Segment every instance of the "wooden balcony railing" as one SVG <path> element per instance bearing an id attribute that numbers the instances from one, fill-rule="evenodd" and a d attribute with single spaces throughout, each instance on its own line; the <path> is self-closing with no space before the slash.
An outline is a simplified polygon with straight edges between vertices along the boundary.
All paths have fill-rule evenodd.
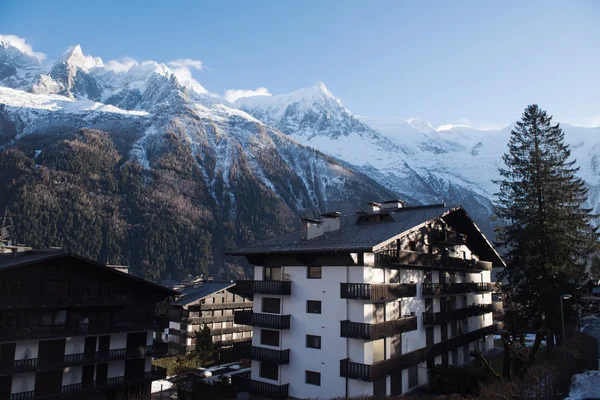
<path id="1" fill-rule="evenodd" d="M 422 283 L 422 293 L 424 296 L 439 295 L 448 295 L 469 293 L 490 292 L 494 290 L 494 286 L 492 283 L 471 282 L 467 283 L 447 283 L 443 284 L 435 283 Z"/>
<path id="2" fill-rule="evenodd" d="M 236 283 L 236 292 L 243 294 L 257 294 L 280 295 L 291 295 L 291 281 L 282 281 L 260 280 L 238 280 Z"/>
<path id="3" fill-rule="evenodd" d="M 39 339 L 44 339 L 65 337 L 78 336 L 84 336 L 97 334 L 152 330 L 154 327 L 154 321 L 123 321 L 118 322 L 95 324 L 71 324 L 57 325 L 37 326 L 15 327 L 4 327 L 0 328 L 0 342 Z"/>
<path id="4" fill-rule="evenodd" d="M 440 312 L 435 313 L 427 312 L 423 312 L 423 325 L 439 325 L 445 323 L 483 314 L 493 312 L 494 308 L 493 304 L 482 304 L 480 305 L 475 305 L 464 308 Z"/>
<path id="5" fill-rule="evenodd" d="M 34 358 L 21 360 L 14 360 L 12 363 L 0 364 L 0 374 L 9 374 L 54 369 L 65 367 L 73 365 L 86 364 L 115 360 L 126 359 L 163 355 L 168 352 L 168 343 L 164 342 L 155 341 L 153 345 L 137 347 L 138 348 L 127 348 L 113 349 L 103 352 L 66 354 L 61 362 L 39 363 L 38 359 Z"/>
<path id="6" fill-rule="evenodd" d="M 225 340 L 214 342 L 213 343 L 213 347 L 218 348 L 229 346 L 234 346 L 239 343 L 250 343 L 251 345 L 251 340 L 253 340 L 249 337 L 245 337 L 247 338 L 241 338 L 235 339 Z M 193 351 L 193 348 L 189 349 Z"/>
<path id="7" fill-rule="evenodd" d="M 449 231 L 433 230 L 433 234 L 434 242 L 444 245 L 467 245 L 467 235 L 455 232 Z"/>
<path id="8" fill-rule="evenodd" d="M 253 309 L 253 302 L 232 302 L 228 303 L 227 303 L 200 304 L 200 310 L 212 310 L 233 309 Z"/>
<path id="9" fill-rule="evenodd" d="M 260 396 L 264 396 L 277 399 L 288 399 L 289 384 L 279 385 L 271 384 L 259 381 L 252 380 L 249 372 L 244 373 L 236 374 L 231 376 L 232 385 L 240 391 L 247 392 Z"/>
<path id="10" fill-rule="evenodd" d="M 501 324 L 494 324 L 472 332 L 470 332 L 424 348 L 373 364 L 363 364 L 351 362 L 349 359 L 340 360 L 340 376 L 358 380 L 372 382 L 391 374 L 394 371 L 405 369 L 409 367 L 465 345 L 488 335 L 496 333 L 502 328 Z"/>
<path id="11" fill-rule="evenodd" d="M 290 350 L 277 350 L 254 346 L 251 346 L 250 359 L 258 361 L 268 362 L 274 364 L 281 365 L 288 364 L 289 360 Z"/>
<path id="12" fill-rule="evenodd" d="M 380 300 L 395 299 L 405 297 L 412 297 L 416 296 L 416 285 L 414 284 L 403 283 L 375 284 L 353 283 L 340 283 L 341 295 L 340 293 L 341 298 L 349 299 L 372 300 Z"/>
<path id="13" fill-rule="evenodd" d="M 392 267 L 397 266 L 411 266 L 432 269 L 463 271 L 472 271 L 476 272 L 483 271 L 492 271 L 492 262 L 476 260 L 470 260 L 459 258 L 412 251 L 384 250 L 379 252 L 375 253 L 375 261 L 376 265 Z"/>
<path id="14" fill-rule="evenodd" d="M 369 341 L 378 340 L 382 338 L 392 336 L 406 332 L 417 330 L 417 316 L 404 318 L 372 324 L 360 323 L 348 321 L 341 321 L 341 337 L 360 339 Z"/>
<path id="15" fill-rule="evenodd" d="M 275 315 L 271 314 L 255 313 L 251 311 L 236 311 L 234 315 L 234 323 L 240 325 L 245 325 L 258 327 L 272 329 L 290 329 L 290 315 Z"/>
<path id="16" fill-rule="evenodd" d="M 65 308 L 88 307 L 119 306 L 124 306 L 133 304 L 134 297 L 130 295 L 107 295 L 91 296 L 69 295 L 59 295 L 55 296 L 46 295 L 42 296 L 9 296 L 0 298 L 0 307 L 5 309 L 10 308 L 16 309 L 35 308 Z"/>
<path id="17" fill-rule="evenodd" d="M 34 391 L 16 393 L 10 394 L 10 400 L 29 400 L 33 399 L 48 400 L 69 398 L 72 399 L 80 399 L 84 393 L 94 391 L 103 391 L 108 390 L 128 384 L 132 384 L 144 382 L 149 382 L 166 378 L 166 369 L 154 366 L 152 366 L 152 370 L 139 375 L 114 377 L 99 381 L 95 381 L 87 383 L 78 383 L 62 386 L 60 392 L 56 393 L 47 393 L 36 395 Z"/>

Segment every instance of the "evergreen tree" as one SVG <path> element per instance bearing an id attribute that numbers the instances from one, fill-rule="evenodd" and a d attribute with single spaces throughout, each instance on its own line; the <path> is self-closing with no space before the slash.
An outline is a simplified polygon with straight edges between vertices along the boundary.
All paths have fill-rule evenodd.
<path id="1" fill-rule="evenodd" d="M 195 350 L 199 357 L 199 362 L 200 366 L 211 364 L 213 360 L 213 350 L 214 350 L 212 341 L 211 330 L 205 322 L 202 330 L 196 332 L 195 339 L 196 337 Z"/>
<path id="2" fill-rule="evenodd" d="M 503 157 L 505 167 L 500 169 L 499 192 L 494 206 L 496 214 L 505 224 L 497 228 L 497 245 L 506 250 L 505 257 L 508 265 L 499 277 L 507 281 L 505 288 L 509 302 L 515 303 L 526 318 L 533 319 L 549 331 L 549 339 L 553 338 L 552 334 L 560 332 L 559 296 L 568 293 L 574 294 L 574 288 L 585 276 L 585 266 L 597 245 L 598 234 L 591 224 L 591 210 L 582 207 L 587 198 L 587 191 L 582 180 L 576 177 L 575 160 L 569 160 L 570 150 L 564 142 L 564 134 L 559 125 L 552 123 L 552 117 L 535 105 L 530 105 L 525 110 L 521 119 L 512 131 L 508 146 L 510 150 Z M 549 348 L 554 341 L 549 341 Z"/>

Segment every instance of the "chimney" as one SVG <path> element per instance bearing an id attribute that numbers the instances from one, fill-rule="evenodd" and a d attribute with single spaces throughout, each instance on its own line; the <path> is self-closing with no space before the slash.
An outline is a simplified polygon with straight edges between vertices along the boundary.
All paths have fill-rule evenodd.
<path id="1" fill-rule="evenodd" d="M 341 213 L 336 211 L 337 212 L 330 212 L 322 214 L 321 215 L 323 223 L 323 233 L 333 232 L 339 230 L 340 226 Z"/>
<path id="2" fill-rule="evenodd" d="M 384 210 L 398 209 L 401 208 L 405 206 L 405 202 L 401 200 L 397 199 L 393 200 L 391 200 L 385 201 L 381 203 L 381 209 Z"/>
<path id="3" fill-rule="evenodd" d="M 323 221 L 317 219 L 307 218 L 302 218 L 302 239 L 307 240 L 323 235 L 324 231 L 324 226 Z"/>
<path id="4" fill-rule="evenodd" d="M 368 204 L 369 206 L 367 210 L 368 213 L 371 214 L 379 212 L 381 208 L 381 206 L 379 203 L 373 202 L 369 202 Z"/>

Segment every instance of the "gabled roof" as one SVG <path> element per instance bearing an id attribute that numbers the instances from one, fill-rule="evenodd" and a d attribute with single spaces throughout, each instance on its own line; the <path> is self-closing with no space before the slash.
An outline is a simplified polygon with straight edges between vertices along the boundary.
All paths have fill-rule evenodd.
<path id="1" fill-rule="evenodd" d="M 187 287 L 177 292 L 180 294 L 180 298 L 176 301 L 172 302 L 172 304 L 177 305 L 188 305 L 198 301 L 212 294 L 232 287 L 236 284 L 232 282 L 217 282 L 211 281 L 209 282 L 204 282 L 200 284 L 195 287 Z"/>
<path id="2" fill-rule="evenodd" d="M 0 255 L 0 272 L 4 270 L 13 269 L 35 264 L 47 261 L 60 259 L 71 258 L 97 268 L 101 268 L 108 272 L 149 286 L 159 294 L 166 296 L 177 296 L 178 292 L 133 275 L 122 272 L 116 269 L 77 255 L 72 253 L 55 251 L 38 251 L 34 250 L 13 254 Z"/>
<path id="3" fill-rule="evenodd" d="M 226 253 L 232 255 L 247 255 L 316 252 L 331 252 L 335 251 L 344 252 L 372 251 L 378 245 L 391 238 L 442 215 L 451 210 L 443 205 L 438 205 L 434 207 L 409 207 L 397 209 L 391 212 L 383 211 L 378 214 L 391 216 L 389 221 L 355 224 L 342 226 L 337 230 L 309 240 L 302 240 L 302 231 L 297 231 L 244 247 Z"/>
<path id="4" fill-rule="evenodd" d="M 382 210 L 374 215 L 381 215 L 381 220 L 377 222 L 366 222 L 343 226 L 338 230 L 307 240 L 302 240 L 302 231 L 297 231 L 270 239 L 235 250 L 227 252 L 227 254 L 243 256 L 280 254 L 287 253 L 325 253 L 338 252 L 342 253 L 359 252 L 372 252 L 410 231 L 435 220 L 439 218 L 443 219 L 461 233 L 467 234 L 470 246 L 475 253 L 485 260 L 493 262 L 494 266 L 503 267 L 504 263 L 499 255 L 467 213 L 461 206 L 451 208 L 439 203 L 438 205 L 406 207 L 389 210 Z M 368 216 L 368 213 L 360 213 L 359 216 Z"/>

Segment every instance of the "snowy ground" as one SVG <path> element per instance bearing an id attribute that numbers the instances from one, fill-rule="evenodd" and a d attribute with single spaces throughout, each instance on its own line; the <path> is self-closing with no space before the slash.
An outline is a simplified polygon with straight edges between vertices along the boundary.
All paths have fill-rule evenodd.
<path id="1" fill-rule="evenodd" d="M 573 376 L 569 396 L 564 400 L 600 399 L 600 371 L 587 371 Z"/>
<path id="2" fill-rule="evenodd" d="M 573 376 L 569 395 L 570 396 L 564 400 L 583 400 L 600 399 L 600 371 L 587 371 Z M 592 315 L 587 317 L 583 318 L 581 331 L 585 333 L 596 337 L 600 341 L 600 315 Z"/>

